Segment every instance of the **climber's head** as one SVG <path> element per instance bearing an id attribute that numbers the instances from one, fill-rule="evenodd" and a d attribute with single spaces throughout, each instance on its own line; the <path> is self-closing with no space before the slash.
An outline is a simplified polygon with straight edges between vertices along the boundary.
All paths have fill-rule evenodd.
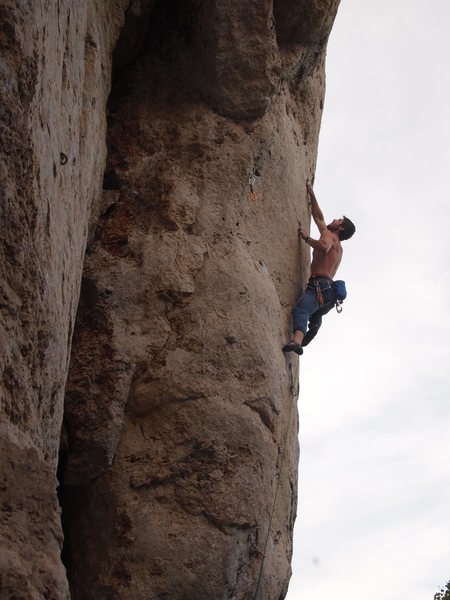
<path id="1" fill-rule="evenodd" d="M 338 234 L 341 241 L 346 240 L 352 237 L 355 232 L 356 228 L 352 221 L 348 218 L 344 216 L 342 224 Z"/>
<path id="2" fill-rule="evenodd" d="M 339 238 L 341 241 L 349 239 L 353 235 L 355 231 L 355 227 L 351 220 L 344 216 L 340 219 L 335 219 L 327 226 L 330 231 L 337 233 Z"/>

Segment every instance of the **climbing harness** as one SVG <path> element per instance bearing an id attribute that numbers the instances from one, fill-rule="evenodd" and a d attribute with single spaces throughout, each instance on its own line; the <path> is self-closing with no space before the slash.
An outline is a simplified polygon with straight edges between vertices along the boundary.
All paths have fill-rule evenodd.
<path id="1" fill-rule="evenodd" d="M 264 562 L 266 558 L 266 552 L 274 515 L 281 478 L 287 446 L 294 403 L 296 397 L 298 396 L 300 389 L 299 384 L 297 390 L 294 381 L 293 368 L 292 363 L 289 363 L 290 379 L 291 386 L 290 384 L 291 399 L 287 426 L 280 459 L 280 465 L 278 474 L 276 477 L 277 481 L 274 496 L 266 537 L 262 551 L 257 549 L 258 553 L 261 558 L 261 564 L 254 599 L 257 600 L 263 573 L 264 566 Z"/>
<path id="2" fill-rule="evenodd" d="M 331 286 L 334 291 L 335 297 L 334 306 L 336 307 L 336 311 L 340 314 L 343 309 L 342 304 L 345 299 L 347 295 L 346 287 L 345 282 L 341 280 L 331 282 Z M 325 302 L 319 280 L 312 275 L 314 288 L 316 293 L 316 296 L 321 308 L 325 303 Z M 331 308 L 331 307 L 325 311 L 323 314 L 326 314 Z"/>
<path id="3" fill-rule="evenodd" d="M 256 182 L 255 176 L 252 171 L 250 171 L 248 177 L 248 182 L 250 190 L 249 193 L 249 197 L 250 201 L 256 201 L 257 199 L 257 194 L 254 190 L 254 186 Z"/>

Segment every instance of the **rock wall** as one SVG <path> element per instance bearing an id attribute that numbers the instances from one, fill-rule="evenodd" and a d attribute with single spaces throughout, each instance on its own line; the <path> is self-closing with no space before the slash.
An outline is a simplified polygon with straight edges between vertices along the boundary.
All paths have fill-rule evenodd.
<path id="1" fill-rule="evenodd" d="M 308 220 L 304 181 L 313 177 L 324 92 L 325 47 L 339 1 L 123 0 L 84 3 L 0 1 L 1 187 L 1 432 L 1 521 L 0 588 L 2 598 L 68 598 L 75 599 L 254 599 L 283 599 L 289 581 L 297 487 L 297 416 L 291 390 L 298 365 L 279 351 L 289 332 L 290 309 L 308 274 L 309 256 L 298 252 L 297 225 Z M 62 532 L 56 490 L 57 451 L 65 544 L 61 561 Z M 249 172 L 255 175 L 256 201 L 249 198 Z"/>
<path id="2" fill-rule="evenodd" d="M 109 8 L 102 1 L 82 3 L 0 0 L 0 166 L 1 190 L 0 325 L 1 501 L 2 517 L 1 522 L 0 585 L 2 598 L 66 598 L 69 594 L 65 571 L 60 559 L 61 531 L 59 507 L 56 495 L 56 473 L 64 397 L 73 327 L 77 308 L 89 223 L 98 219 L 106 151 L 106 103 L 110 89 L 112 48 L 124 20 L 119 1 Z"/>

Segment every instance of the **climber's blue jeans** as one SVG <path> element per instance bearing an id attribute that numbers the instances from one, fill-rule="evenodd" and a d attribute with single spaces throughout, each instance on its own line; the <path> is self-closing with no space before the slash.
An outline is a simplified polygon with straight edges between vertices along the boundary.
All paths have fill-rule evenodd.
<path id="1" fill-rule="evenodd" d="M 326 304 L 320 305 L 317 297 L 317 293 L 313 283 L 309 282 L 305 291 L 299 299 L 292 312 L 293 318 L 293 331 L 301 330 L 305 335 L 307 331 L 308 320 L 310 320 L 310 327 L 313 323 L 318 329 L 322 323 L 322 316 L 328 312 L 334 306 L 335 300 L 335 294 L 331 280 L 321 280 L 319 281 L 322 294 Z"/>
<path id="2" fill-rule="evenodd" d="M 301 330 L 305 334 L 306 334 L 309 317 L 314 313 L 319 310 L 320 306 L 317 297 L 316 290 L 308 285 L 307 289 L 298 301 L 292 312 L 293 318 L 293 331 Z M 319 327 L 322 320 L 320 316 L 320 320 Z"/>

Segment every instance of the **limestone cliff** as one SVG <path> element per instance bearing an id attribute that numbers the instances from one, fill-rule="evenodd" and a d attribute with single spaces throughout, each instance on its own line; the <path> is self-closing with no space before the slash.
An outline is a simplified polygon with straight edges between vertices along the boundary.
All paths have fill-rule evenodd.
<path id="1" fill-rule="evenodd" d="M 0 0 L 1 254 L 0 300 L 1 432 L 0 487 L 1 509 L 0 598 L 178 600 L 201 599 L 277 600 L 285 597 L 289 579 L 297 484 L 297 416 L 292 391 L 298 365 L 279 351 L 288 335 L 291 307 L 308 273 L 308 256 L 298 253 L 297 225 L 309 219 L 304 181 L 313 178 L 324 91 L 325 44 L 340 0 L 93 0 L 82 2 Z M 255 200 L 249 197 L 249 173 L 254 177 Z"/>

